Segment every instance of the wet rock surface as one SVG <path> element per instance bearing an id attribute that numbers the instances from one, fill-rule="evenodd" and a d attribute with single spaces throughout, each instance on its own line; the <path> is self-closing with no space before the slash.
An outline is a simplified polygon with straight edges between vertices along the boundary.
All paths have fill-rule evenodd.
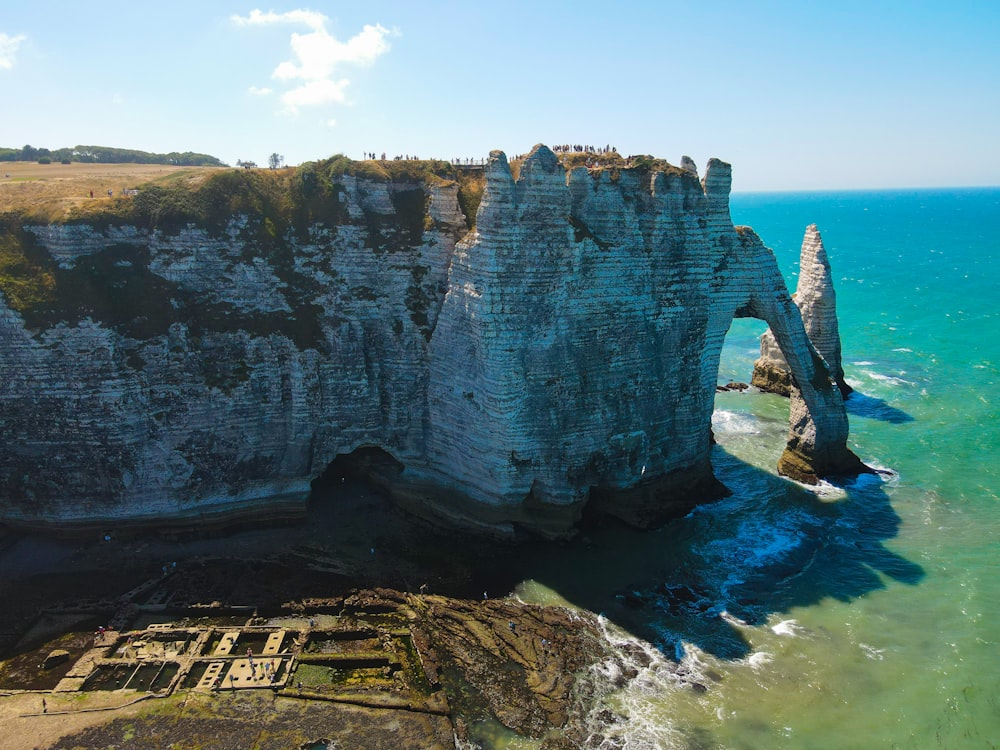
<path id="1" fill-rule="evenodd" d="M 566 725 L 572 705 L 574 674 L 607 654 L 601 643 L 593 616 L 561 608 L 550 608 L 519 604 L 509 600 L 475 602 L 426 597 L 420 603 L 427 621 L 434 624 L 429 636 L 440 659 L 439 666 L 443 675 L 460 674 L 462 683 L 470 687 L 463 696 L 452 699 L 473 712 L 488 712 L 506 726 L 526 736 L 541 737 L 548 731 Z"/>

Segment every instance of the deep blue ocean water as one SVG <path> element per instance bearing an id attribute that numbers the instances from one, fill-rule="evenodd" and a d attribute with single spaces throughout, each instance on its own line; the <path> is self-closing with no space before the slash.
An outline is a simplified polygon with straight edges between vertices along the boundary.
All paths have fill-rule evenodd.
<path id="1" fill-rule="evenodd" d="M 716 471 L 735 494 L 645 536 L 611 529 L 538 566 L 539 577 L 523 582 L 516 593 L 527 600 L 567 602 L 605 614 L 611 639 L 640 640 L 650 657 L 636 666 L 640 676 L 617 688 L 610 663 L 594 707 L 594 748 L 990 748 L 1000 746 L 1000 419 L 996 396 L 1000 371 L 1000 189 L 927 190 L 733 195 L 733 222 L 752 226 L 774 251 L 791 290 L 795 289 L 799 249 L 807 224 L 818 224 L 834 272 L 846 376 L 857 392 L 848 400 L 852 448 L 864 461 L 887 472 L 840 487 L 804 488 L 775 476 L 774 468 L 787 434 L 788 400 L 755 392 L 719 394 L 716 404 Z M 719 381 L 749 380 L 763 323 L 737 320 L 727 337 Z M 496 746 L 533 746 L 497 737 Z"/>

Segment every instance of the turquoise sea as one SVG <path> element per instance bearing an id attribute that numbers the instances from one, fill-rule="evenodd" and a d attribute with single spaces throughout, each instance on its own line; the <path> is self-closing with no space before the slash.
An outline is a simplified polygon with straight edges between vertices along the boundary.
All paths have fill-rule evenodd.
<path id="1" fill-rule="evenodd" d="M 733 195 L 733 222 L 752 226 L 773 250 L 793 292 L 802 237 L 807 224 L 818 223 L 834 271 L 846 376 L 857 392 L 848 400 L 852 447 L 863 460 L 885 472 L 844 485 L 806 489 L 774 475 L 787 430 L 788 401 L 755 392 L 719 394 L 715 405 L 716 471 L 734 493 L 654 532 L 642 534 L 616 529 L 595 531 L 559 556 L 540 558 L 514 593 L 527 601 L 571 603 L 603 614 L 611 640 L 641 644 L 643 654 L 622 677 L 622 662 L 610 662 L 589 676 L 593 691 L 590 748 L 992 748 L 1000 746 L 1000 413 L 996 407 L 1000 368 L 1000 188 Z M 719 381 L 749 381 L 763 324 L 737 320 L 728 336 Z M 531 747 L 496 733 L 484 741 L 494 747 Z"/>

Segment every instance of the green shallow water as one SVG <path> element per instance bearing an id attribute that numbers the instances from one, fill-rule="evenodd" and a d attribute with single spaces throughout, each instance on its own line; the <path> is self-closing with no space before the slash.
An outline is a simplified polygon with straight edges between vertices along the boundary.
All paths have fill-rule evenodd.
<path id="1" fill-rule="evenodd" d="M 610 638 L 642 638 L 658 658 L 622 689 L 606 688 L 594 708 L 592 747 L 649 748 L 990 748 L 1000 745 L 1000 573 L 997 532 L 1000 430 L 996 399 L 1000 368 L 1000 255 L 995 227 L 1000 223 L 1000 189 L 734 195 L 733 221 L 753 226 L 776 254 L 793 290 L 801 237 L 808 223 L 818 223 L 835 273 L 846 376 L 859 392 L 849 400 L 853 448 L 865 461 L 889 473 L 813 492 L 777 478 L 773 470 L 787 431 L 787 400 L 764 394 L 721 393 L 716 402 L 716 471 L 735 494 L 647 535 L 606 528 L 557 556 L 538 559 L 516 593 L 526 600 L 570 603 L 606 615 Z M 738 320 L 728 336 L 719 380 L 749 380 L 762 324 Z M 598 721 L 596 711 L 607 705 L 621 718 Z M 527 747 L 496 735 L 493 747 Z M 677 664 L 689 677 L 687 684 L 676 677 Z M 692 678 L 708 689 L 691 689 Z"/>

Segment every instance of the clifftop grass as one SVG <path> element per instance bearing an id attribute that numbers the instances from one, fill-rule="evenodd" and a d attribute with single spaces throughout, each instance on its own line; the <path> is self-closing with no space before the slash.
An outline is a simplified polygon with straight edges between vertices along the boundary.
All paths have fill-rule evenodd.
<path id="1" fill-rule="evenodd" d="M 151 164 L 39 164 L 35 162 L 5 162 L 0 168 L 0 217 L 15 214 L 28 218 L 31 223 L 43 224 L 64 221 L 81 212 L 99 212 L 121 200 L 121 190 L 148 184 L 186 184 L 193 187 L 221 169 L 215 168 L 181 167 Z M 109 197 L 108 190 L 113 192 L 114 197 Z"/>
<path id="2" fill-rule="evenodd" d="M 170 166 L 137 164 L 49 164 L 16 162 L 3 165 L 11 175 L 0 182 L 0 225 L 9 225 L 12 216 L 27 224 L 88 223 L 100 226 L 122 223 L 171 231 L 190 223 L 211 228 L 223 226 L 230 216 L 243 213 L 268 219 L 277 230 L 319 222 L 334 225 L 345 219 L 338 194 L 344 176 L 397 183 L 458 184 L 458 199 L 469 228 L 473 227 L 485 184 L 483 172 L 457 168 L 448 162 L 431 160 L 377 160 L 355 161 L 339 154 L 330 158 L 280 170 Z M 642 155 L 626 159 L 618 154 L 560 153 L 558 158 L 567 170 L 580 166 L 610 171 L 614 177 L 619 170 L 661 171 L 686 176 L 686 171 L 664 160 Z M 516 179 L 521 161 L 515 157 L 510 163 Z M 122 196 L 125 188 L 139 191 L 133 196 Z"/>
<path id="3" fill-rule="evenodd" d="M 335 225 L 347 219 L 339 196 L 345 175 L 367 180 L 424 184 L 431 186 L 456 182 L 464 193 L 463 208 L 468 208 L 467 221 L 471 223 L 482 192 L 482 181 L 460 172 L 446 161 L 355 161 L 338 154 L 324 161 L 308 162 L 296 168 L 278 169 L 223 169 L 201 174 L 200 180 L 184 173 L 133 186 L 139 192 L 133 197 L 88 201 L 76 204 L 63 217 L 54 217 L 51 212 L 38 212 L 33 206 L 19 206 L 16 211 L 25 222 L 49 223 L 57 221 L 98 225 L 129 224 L 145 228 L 172 231 L 191 223 L 210 229 L 220 229 L 233 216 L 242 214 L 270 221 L 280 235 L 290 226 L 302 228 L 317 222 Z"/>
<path id="4" fill-rule="evenodd" d="M 11 176 L 0 183 L 0 288 L 12 308 L 22 313 L 49 311 L 47 317 L 58 317 L 59 301 L 75 296 L 69 290 L 83 281 L 60 270 L 23 227 L 32 224 L 79 223 L 95 226 L 130 225 L 172 233 L 192 224 L 213 232 L 222 232 L 234 216 L 244 215 L 255 246 L 293 290 L 300 286 L 285 238 L 290 232 L 305 235 L 314 224 L 339 225 L 350 221 L 341 195 L 346 177 L 398 184 L 392 195 L 397 212 L 396 220 L 411 243 L 419 243 L 426 224 L 426 196 L 420 186 L 458 184 L 458 201 L 471 229 L 486 185 L 483 171 L 460 169 L 447 162 L 422 160 L 354 161 L 340 154 L 330 158 L 287 169 L 179 168 L 144 165 L 46 165 L 10 164 Z M 697 181 L 697 177 L 665 161 L 644 155 L 626 159 L 617 154 L 568 153 L 559 155 L 565 169 L 581 166 L 611 171 L 614 180 L 619 170 L 663 171 Z M 375 251 L 381 251 L 379 217 L 366 217 Z M 97 285 L 110 271 L 94 267 L 84 287 Z M 114 197 L 87 185 L 113 185 Z M 521 162 L 516 159 L 510 164 L 516 176 Z M 137 190 L 134 195 L 122 196 L 122 188 Z"/>
<path id="5" fill-rule="evenodd" d="M 372 180 L 433 185 L 456 182 L 461 186 L 476 180 L 444 161 L 413 160 L 385 161 L 354 161 L 342 155 L 281 170 L 224 168 L 188 168 L 140 164 L 41 164 L 22 162 L 4 163 L 5 178 L 0 181 L 0 221 L 13 215 L 28 223 L 82 222 L 104 224 L 124 221 L 165 228 L 172 221 L 198 222 L 219 220 L 223 215 L 267 208 L 293 221 L 330 212 L 320 205 L 325 198 L 340 203 L 333 188 L 343 175 Z M 122 189 L 139 190 L 135 197 L 122 196 Z"/>
<path id="6" fill-rule="evenodd" d="M 0 288 L 9 306 L 23 315 L 29 327 L 43 328 L 62 322 L 73 324 L 88 316 L 137 339 L 163 333 L 174 319 L 183 319 L 194 332 L 239 329 L 262 334 L 285 333 L 301 347 L 318 346 L 322 338 L 319 321 L 322 311 L 314 304 L 311 281 L 296 269 L 290 235 L 308 241 L 310 228 L 364 222 L 373 252 L 392 252 L 401 245 L 420 245 L 428 223 L 426 186 L 458 183 L 461 203 L 473 218 L 484 185 L 481 176 L 462 174 L 446 161 L 356 161 L 337 156 L 291 169 L 227 169 L 173 172 L 136 186 L 134 194 L 112 198 L 96 197 L 73 203 L 60 215 L 51 204 L 9 201 L 0 206 Z M 209 304 L 148 270 L 149 259 L 141 248 L 115 245 L 77 260 L 71 267 L 60 267 L 25 227 L 50 223 L 85 224 L 99 229 L 124 224 L 171 234 L 192 224 L 213 234 L 232 231 L 234 217 L 246 217 L 237 227 L 249 253 L 266 259 L 283 284 L 292 312 L 248 316 L 224 306 Z M 343 194 L 347 177 L 395 183 L 390 195 L 396 211 L 391 217 L 368 213 L 360 219 L 349 217 Z M 415 280 L 406 300 L 416 323 L 426 328 L 426 298 L 415 269 Z"/>

